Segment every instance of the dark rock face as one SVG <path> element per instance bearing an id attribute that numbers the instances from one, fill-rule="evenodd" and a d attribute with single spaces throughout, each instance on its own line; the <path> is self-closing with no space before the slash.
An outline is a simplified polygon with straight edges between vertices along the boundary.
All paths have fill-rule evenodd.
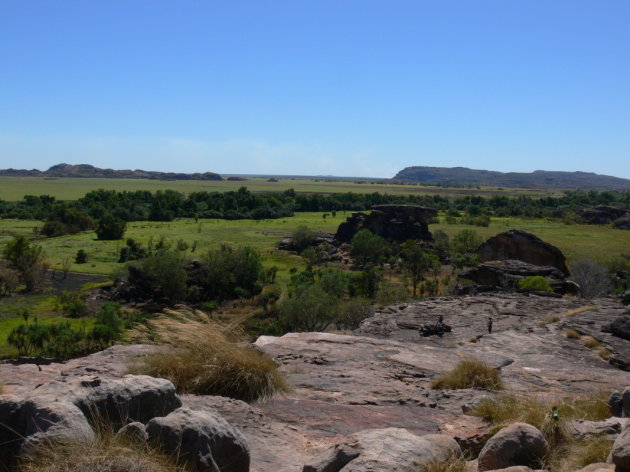
<path id="1" fill-rule="evenodd" d="M 247 442 L 243 435 L 218 414 L 212 411 L 197 411 L 186 408 L 181 408 L 164 417 L 152 419 L 146 426 L 146 431 L 150 442 L 169 453 L 176 454 L 179 462 L 192 466 L 194 471 L 205 472 L 215 471 L 224 472 L 249 472 L 250 462 L 250 454 Z"/>
<path id="2" fill-rule="evenodd" d="M 481 261 L 488 261 L 505 260 L 509 259 L 522 261 L 539 266 L 552 266 L 560 270 L 564 275 L 569 276 L 569 271 L 566 265 L 566 258 L 558 248 L 550 244 L 543 241 L 533 234 L 520 230 L 513 229 L 495 236 L 487 240 L 477 249 L 477 253 Z"/>
<path id="3" fill-rule="evenodd" d="M 542 276 L 547 279 L 555 293 L 564 294 L 575 294 L 579 291 L 579 286 L 573 282 L 567 281 L 564 274 L 557 268 L 552 266 L 538 266 L 518 260 L 499 260 L 497 261 L 489 261 L 467 270 L 460 273 L 460 277 L 471 280 L 479 285 L 493 287 L 498 290 L 513 290 L 517 289 L 519 280 L 532 276 Z"/>
<path id="4" fill-rule="evenodd" d="M 611 452 L 612 460 L 616 467 L 615 471 L 625 471 L 630 470 L 630 428 L 626 428 L 616 439 L 613 444 L 612 450 Z"/>
<path id="5" fill-rule="evenodd" d="M 601 205 L 591 208 L 586 208 L 578 211 L 578 215 L 588 223 L 593 224 L 607 224 L 619 218 L 628 213 L 628 210 L 616 207 Z"/>
<path id="6" fill-rule="evenodd" d="M 617 219 L 613 222 L 614 227 L 617 229 L 630 230 L 630 213 L 627 213 L 627 214 Z"/>
<path id="7" fill-rule="evenodd" d="M 342 243 L 348 243 L 359 230 L 366 229 L 390 241 L 403 242 L 412 239 L 431 241 L 432 237 L 428 229 L 430 219 L 437 216 L 437 210 L 416 205 L 374 205 L 371 214 L 359 213 L 354 213 L 345 222 L 341 223 L 335 235 L 335 240 Z"/>
<path id="8" fill-rule="evenodd" d="M 616 318 L 610 325 L 610 330 L 612 334 L 623 339 L 630 341 L 630 314 L 627 313 Z"/>

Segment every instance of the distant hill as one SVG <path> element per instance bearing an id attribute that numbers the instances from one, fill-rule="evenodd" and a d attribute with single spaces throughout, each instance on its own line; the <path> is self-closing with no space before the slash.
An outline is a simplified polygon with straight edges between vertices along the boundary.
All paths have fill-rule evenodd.
<path id="1" fill-rule="evenodd" d="M 393 180 L 420 182 L 425 184 L 462 186 L 469 185 L 534 188 L 617 190 L 630 190 L 630 180 L 616 177 L 584 172 L 543 171 L 539 170 L 529 173 L 518 173 L 514 172 L 506 173 L 494 171 L 469 169 L 464 167 L 455 167 L 451 168 L 415 166 L 406 168 L 397 173 Z"/>
<path id="2" fill-rule="evenodd" d="M 73 165 L 62 163 L 50 167 L 47 171 L 42 171 L 35 169 L 30 170 L 6 169 L 0 170 L 0 176 L 20 176 L 43 177 L 70 177 L 93 178 L 124 178 L 141 179 L 164 180 L 223 180 L 219 174 L 210 172 L 189 174 L 183 173 L 162 172 L 138 170 L 124 170 L 102 169 L 86 164 Z"/>

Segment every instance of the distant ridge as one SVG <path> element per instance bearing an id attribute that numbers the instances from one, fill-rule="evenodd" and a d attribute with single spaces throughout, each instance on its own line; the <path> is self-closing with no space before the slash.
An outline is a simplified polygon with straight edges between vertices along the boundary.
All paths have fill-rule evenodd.
<path id="1" fill-rule="evenodd" d="M 219 174 L 210 172 L 190 174 L 139 170 L 124 170 L 102 169 L 86 164 L 73 165 L 62 163 L 50 167 L 47 171 L 42 171 L 35 169 L 30 170 L 6 169 L 0 170 L 0 176 L 20 176 L 43 177 L 69 177 L 92 178 L 124 178 L 141 179 L 164 180 L 223 180 Z"/>
<path id="2" fill-rule="evenodd" d="M 464 167 L 455 167 L 451 168 L 437 167 L 414 166 L 405 168 L 396 174 L 393 180 L 420 182 L 427 184 L 460 186 L 473 185 L 532 188 L 579 189 L 606 190 L 630 190 L 630 180 L 611 176 L 582 172 L 545 171 L 539 170 L 529 173 L 518 173 L 514 172 L 506 173 L 494 171 L 469 169 Z"/>

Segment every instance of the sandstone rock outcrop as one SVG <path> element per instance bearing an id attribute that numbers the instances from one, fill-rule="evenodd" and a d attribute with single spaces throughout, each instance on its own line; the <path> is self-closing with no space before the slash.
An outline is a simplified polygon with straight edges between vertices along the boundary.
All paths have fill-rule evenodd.
<path id="1" fill-rule="evenodd" d="M 614 441 L 611 453 L 613 463 L 615 464 L 617 472 L 625 472 L 630 471 L 630 428 L 626 428 L 621 433 Z"/>
<path id="2" fill-rule="evenodd" d="M 628 213 L 623 216 L 615 220 L 613 223 L 614 228 L 619 229 L 626 230 L 630 230 L 630 213 Z"/>
<path id="3" fill-rule="evenodd" d="M 355 213 L 339 226 L 334 239 L 341 243 L 349 243 L 357 232 L 363 228 L 390 241 L 403 242 L 412 239 L 431 241 L 432 237 L 428 229 L 428 225 L 431 219 L 437 216 L 437 210 L 417 205 L 373 205 L 371 214 L 361 213 Z"/>
<path id="4" fill-rule="evenodd" d="M 518 282 L 526 277 L 535 276 L 542 276 L 546 278 L 555 293 L 564 294 L 576 294 L 579 290 L 579 286 L 573 282 L 566 280 L 565 275 L 558 268 L 551 266 L 540 266 L 527 263 L 520 260 L 495 260 L 480 264 L 464 271 L 459 274 L 460 278 L 468 279 L 484 287 L 492 287 L 497 290 L 516 290 L 518 287 Z"/>
<path id="5" fill-rule="evenodd" d="M 548 444 L 541 432 L 537 428 L 525 423 L 515 423 L 502 429 L 489 440 L 481 451 L 478 460 L 478 468 L 479 472 L 506 468 L 519 465 L 537 468 L 541 463 L 548 450 Z"/>
<path id="6" fill-rule="evenodd" d="M 517 260 L 540 266 L 552 266 L 560 270 L 565 276 L 569 276 L 569 271 L 566 265 L 566 258 L 558 248 L 544 241 L 532 234 L 521 230 L 513 229 L 506 232 L 502 233 L 490 238 L 481 245 L 476 251 L 481 261 L 512 260 Z"/>
<path id="7" fill-rule="evenodd" d="M 614 335 L 626 340 L 630 340 L 630 313 L 626 313 L 616 318 L 610 325 L 610 330 Z"/>
<path id="8" fill-rule="evenodd" d="M 363 431 L 350 435 L 313 462 L 304 466 L 302 472 L 401 472 L 412 470 L 422 471 L 426 465 L 432 462 L 445 462 L 453 458 L 462 456 L 461 449 L 453 439 L 442 435 L 435 435 L 416 436 L 401 428 L 389 428 Z"/>
<path id="9" fill-rule="evenodd" d="M 604 205 L 600 205 L 592 208 L 585 208 L 579 211 L 578 214 L 584 221 L 590 224 L 606 224 L 618 219 L 628 213 L 627 209 Z"/>
<path id="10" fill-rule="evenodd" d="M 179 462 L 193 467 L 194 471 L 203 472 L 219 471 L 224 472 L 249 472 L 250 462 L 250 451 L 246 440 L 240 432 L 234 428 L 217 413 L 210 411 L 195 411 L 188 408 L 181 408 L 164 417 L 155 418 L 148 422 L 146 426 L 149 442 L 171 454 L 176 454 Z"/>

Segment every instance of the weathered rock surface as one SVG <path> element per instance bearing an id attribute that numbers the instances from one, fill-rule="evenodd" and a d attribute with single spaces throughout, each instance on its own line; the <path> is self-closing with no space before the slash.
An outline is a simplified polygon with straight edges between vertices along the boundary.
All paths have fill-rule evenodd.
<path id="1" fill-rule="evenodd" d="M 630 314 L 626 313 L 614 319 L 610 325 L 610 331 L 616 336 L 626 340 L 630 340 Z"/>
<path id="2" fill-rule="evenodd" d="M 185 395 L 181 397 L 184 406 L 191 409 L 218 413 L 243 434 L 250 447 L 252 472 L 295 472 L 307 464 L 313 464 L 331 447 L 342 442 L 344 437 L 369 429 L 402 428 L 415 435 L 442 433 L 454 437 L 463 449 L 480 448 L 489 432 L 481 418 L 462 415 L 462 407 L 475 398 L 493 393 L 480 390 L 435 391 L 428 387 L 432 379 L 448 370 L 463 358 L 478 357 L 499 369 L 506 384 L 516 394 L 551 397 L 605 390 L 620 390 L 630 384 L 630 373 L 619 369 L 624 359 L 630 360 L 630 342 L 602 329 L 627 310 L 616 299 L 584 300 L 572 298 L 552 299 L 513 293 L 506 294 L 435 298 L 383 308 L 364 322 L 353 336 L 328 333 L 305 333 L 259 339 L 257 346 L 276 358 L 292 389 L 289 393 L 253 405 L 220 397 Z M 73 379 L 96 374 L 102 379 L 121 378 L 126 372 L 128 359 L 140 361 L 144 355 L 157 349 L 150 346 L 116 346 L 103 352 L 65 363 L 41 366 L 41 373 L 35 365 L 2 365 L 2 377 L 10 392 L 26 396 L 40 383 Z M 618 364 L 605 362 L 595 350 L 586 348 L 580 340 L 566 338 L 564 331 L 570 328 L 595 338 L 618 359 Z M 400 327 L 398 321 L 417 326 L 437 322 L 440 314 L 453 330 L 441 336 L 421 337 L 416 329 Z M 487 334 L 486 322 L 488 315 L 494 318 L 493 334 Z"/>
<path id="3" fill-rule="evenodd" d="M 361 213 L 353 213 L 345 222 L 340 224 L 335 235 L 335 240 L 342 243 L 348 243 L 359 230 L 366 229 L 390 241 L 402 242 L 412 239 L 431 241 L 432 237 L 428 229 L 430 219 L 437 216 L 437 210 L 416 205 L 373 205 L 371 214 Z"/>
<path id="4" fill-rule="evenodd" d="M 496 261 L 489 261 L 468 269 L 459 274 L 460 278 L 468 279 L 480 285 L 493 287 L 497 290 L 516 290 L 518 287 L 518 282 L 526 277 L 535 276 L 540 276 L 545 277 L 550 284 L 555 293 L 564 294 L 576 294 L 579 290 L 579 286 L 573 282 L 567 280 L 564 274 L 558 268 L 551 266 L 540 266 L 517 260 L 498 260 Z"/>
<path id="5" fill-rule="evenodd" d="M 611 392 L 608 399 L 608 404 L 610 412 L 613 417 L 622 417 L 622 408 L 623 404 L 622 400 L 622 396 L 620 392 L 615 390 L 615 391 Z"/>
<path id="6" fill-rule="evenodd" d="M 125 440 L 136 441 L 142 443 L 148 442 L 148 436 L 145 425 L 139 422 L 132 422 L 127 424 L 122 427 L 117 431 L 115 436 L 118 438 L 124 438 Z"/>
<path id="7" fill-rule="evenodd" d="M 164 450 L 170 454 L 176 454 L 179 462 L 191 466 L 193 470 L 201 472 L 250 472 L 250 454 L 247 442 L 243 435 L 218 414 L 211 411 L 197 411 L 186 408 L 181 408 L 164 417 L 155 418 L 147 423 L 146 430 L 150 443 Z"/>
<path id="8" fill-rule="evenodd" d="M 611 454 L 613 463 L 615 464 L 617 472 L 626 472 L 630 470 L 630 428 L 625 428 L 613 443 Z"/>
<path id="9" fill-rule="evenodd" d="M 573 437 L 580 440 L 595 436 L 606 436 L 610 439 L 614 439 L 630 422 L 630 420 L 617 417 L 613 417 L 605 420 L 599 421 L 576 420 L 571 422 L 567 425 L 567 432 Z"/>
<path id="10" fill-rule="evenodd" d="M 619 229 L 626 230 L 630 230 L 630 213 L 626 213 L 626 214 L 615 220 L 613 223 L 614 228 Z"/>
<path id="11" fill-rule="evenodd" d="M 457 443 L 449 437 L 440 435 L 427 435 L 419 437 L 403 429 L 397 428 L 389 428 L 363 431 L 350 435 L 313 462 L 304 466 L 302 472 L 401 472 L 411 470 L 422 471 L 427 464 L 433 461 L 447 461 L 453 457 L 461 457 L 462 453 Z"/>
<path id="12" fill-rule="evenodd" d="M 476 251 L 481 261 L 512 260 L 518 260 L 539 266 L 552 266 L 558 268 L 564 275 L 569 275 L 569 271 L 566 265 L 566 258 L 558 248 L 544 241 L 532 234 L 521 230 L 513 229 L 506 232 L 502 233 L 490 238 L 481 245 Z"/>
<path id="13" fill-rule="evenodd" d="M 536 427 L 523 423 L 515 423 L 502 429 L 487 442 L 480 454 L 478 460 L 478 468 L 479 472 L 506 468 L 519 465 L 537 468 L 548 450 L 548 445 L 543 435 Z"/>

